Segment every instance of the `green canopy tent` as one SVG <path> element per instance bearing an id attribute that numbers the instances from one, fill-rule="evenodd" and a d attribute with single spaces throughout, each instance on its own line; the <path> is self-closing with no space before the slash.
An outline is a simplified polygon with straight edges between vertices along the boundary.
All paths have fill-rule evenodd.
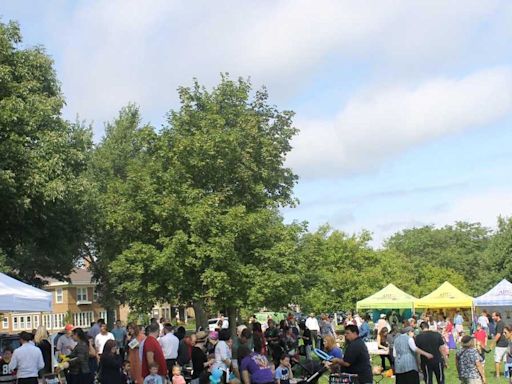
<path id="1" fill-rule="evenodd" d="M 376 293 L 364 299 L 357 302 L 357 310 L 370 309 L 407 309 L 414 310 L 414 302 L 418 299 L 401 290 L 393 284 L 390 284 Z"/>

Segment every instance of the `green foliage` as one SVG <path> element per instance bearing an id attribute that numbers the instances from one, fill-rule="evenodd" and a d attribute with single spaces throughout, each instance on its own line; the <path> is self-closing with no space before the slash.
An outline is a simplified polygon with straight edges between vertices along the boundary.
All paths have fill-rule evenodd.
<path id="1" fill-rule="evenodd" d="M 388 249 L 403 253 L 416 270 L 423 270 L 421 274 L 417 274 L 416 285 L 421 288 L 417 291 L 421 294 L 428 293 L 432 285 L 448 280 L 460 289 L 471 295 L 481 294 L 486 288 L 486 275 L 489 270 L 488 258 L 485 257 L 485 252 L 489 244 L 491 233 L 489 229 L 482 226 L 478 223 L 457 222 L 455 225 L 438 228 L 427 226 L 405 230 L 394 235 L 388 239 L 385 245 Z"/>
<path id="2" fill-rule="evenodd" d="M 505 278 L 512 282 L 512 267 L 510 261 L 512 257 L 512 217 L 507 218 L 499 217 L 497 224 L 497 229 L 491 238 L 490 243 L 483 257 L 488 261 L 488 278 L 484 281 L 489 288 L 497 282 L 504 278 Z"/>
<path id="3" fill-rule="evenodd" d="M 134 150 L 132 134 L 137 131 L 137 118 L 131 118 L 128 125 L 121 116 L 107 132 L 105 139 L 97 149 L 98 163 L 94 178 L 111 180 L 99 189 L 103 203 L 109 210 L 100 259 L 108 260 L 109 274 L 113 290 L 119 299 L 140 310 L 147 310 L 157 301 L 204 302 L 216 309 L 249 306 L 255 309 L 263 305 L 274 307 L 286 306 L 300 286 L 301 280 L 297 273 L 295 252 L 304 225 L 285 225 L 277 210 L 278 206 L 293 204 L 292 189 L 297 177 L 283 166 L 286 154 L 290 149 L 289 141 L 296 131 L 291 124 L 292 113 L 279 111 L 268 103 L 265 89 L 252 94 L 250 83 L 244 80 L 232 81 L 225 75 L 212 91 L 207 91 L 196 82 L 192 88 L 180 88 L 181 109 L 169 112 L 169 125 L 147 145 L 145 151 Z"/>
<path id="4" fill-rule="evenodd" d="M 70 124 L 59 116 L 64 102 L 51 60 L 42 48 L 20 49 L 21 35 L 18 24 L 11 22 L 7 24 L 0 23 L 0 199 L 2 203 L 0 209 L 0 249 L 5 258 L 6 265 L 13 273 L 22 279 L 37 283 L 37 275 L 60 278 L 68 274 L 79 257 L 80 247 L 83 241 L 84 211 L 83 191 L 88 188 L 87 183 L 81 176 L 87 164 L 92 144 L 92 134 L 90 129 L 79 124 Z"/>

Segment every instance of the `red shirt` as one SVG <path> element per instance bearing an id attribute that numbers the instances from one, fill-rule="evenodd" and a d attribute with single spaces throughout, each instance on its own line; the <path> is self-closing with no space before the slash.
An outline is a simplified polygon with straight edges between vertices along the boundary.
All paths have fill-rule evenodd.
<path id="1" fill-rule="evenodd" d="M 159 366 L 158 374 L 162 376 L 167 376 L 167 370 L 166 361 L 161 347 L 157 339 L 152 336 L 148 336 L 145 340 L 143 346 L 142 372 L 142 377 L 145 377 L 149 375 L 149 372 L 147 358 L 147 352 L 153 352 L 154 360 Z"/>
<path id="2" fill-rule="evenodd" d="M 482 329 L 478 330 L 474 333 L 474 335 L 475 339 L 479 342 L 481 346 L 485 346 L 485 341 L 486 343 L 487 336 L 486 332 Z"/>

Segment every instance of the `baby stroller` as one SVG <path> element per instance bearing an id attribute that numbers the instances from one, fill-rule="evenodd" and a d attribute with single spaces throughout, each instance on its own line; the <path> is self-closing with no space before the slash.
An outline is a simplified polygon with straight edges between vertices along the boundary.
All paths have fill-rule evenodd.
<path id="1" fill-rule="evenodd" d="M 297 365 L 301 367 L 303 375 L 303 378 L 296 383 L 299 384 L 316 384 L 320 378 L 324 373 L 329 370 L 322 364 L 318 362 L 312 361 L 308 361 L 305 363 L 300 362 L 299 358 L 294 357 L 290 359 L 293 365 Z"/>

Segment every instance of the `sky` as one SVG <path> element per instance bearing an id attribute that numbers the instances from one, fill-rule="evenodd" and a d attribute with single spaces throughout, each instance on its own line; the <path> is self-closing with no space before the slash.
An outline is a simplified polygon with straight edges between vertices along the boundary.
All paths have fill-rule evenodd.
<path id="1" fill-rule="evenodd" d="M 301 177 L 294 191 L 301 204 L 282 210 L 286 221 L 308 221 L 311 231 L 326 223 L 348 233 L 371 230 L 376 248 L 396 231 L 424 225 L 441 226 L 464 220 L 495 227 L 497 215 L 512 216 L 512 13 L 512 1 L 391 0 L 367 1 L 319 0 L 199 1 L 147 0 L 70 1 L 4 0 L 0 12 L 3 21 L 18 20 L 24 36 L 23 47 L 43 45 L 53 60 L 67 103 L 63 115 L 70 120 L 83 119 L 93 124 L 96 142 L 102 139 L 105 122 L 114 119 L 121 107 L 132 101 L 140 106 L 144 120 L 160 129 L 169 110 L 179 108 L 176 87 L 191 84 L 194 77 L 210 88 L 217 83 L 223 71 L 234 77 L 250 77 L 255 87 L 267 86 L 272 103 L 283 109 L 296 111 L 295 126 L 300 129 L 286 163 Z"/>

